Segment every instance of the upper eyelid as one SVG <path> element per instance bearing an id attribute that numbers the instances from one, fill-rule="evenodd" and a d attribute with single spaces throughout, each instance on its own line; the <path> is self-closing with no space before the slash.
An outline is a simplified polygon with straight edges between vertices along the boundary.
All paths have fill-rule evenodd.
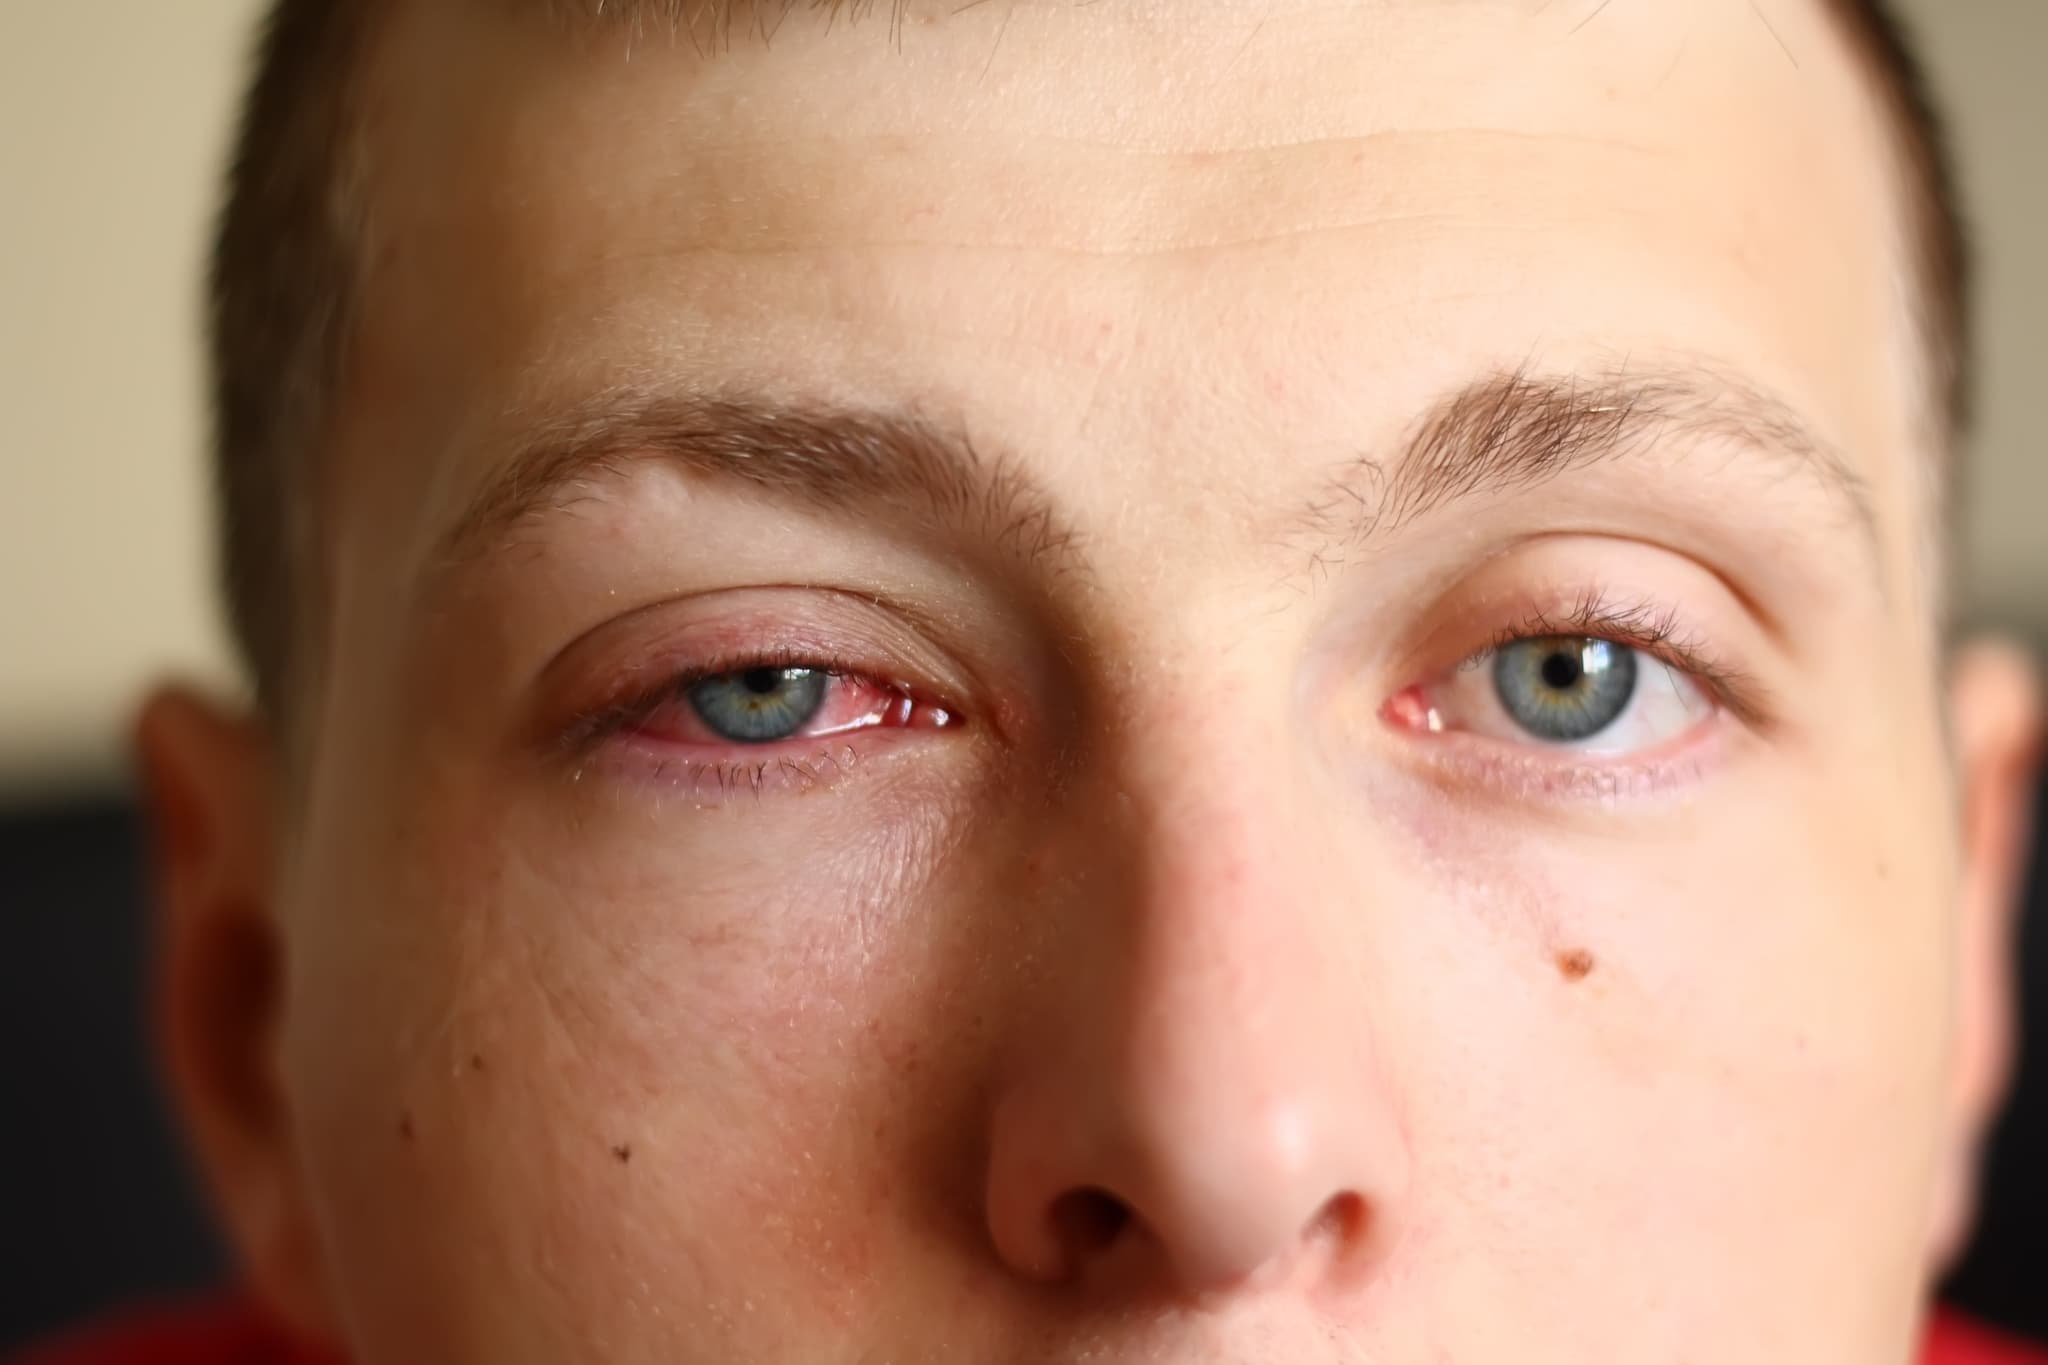
<path id="1" fill-rule="evenodd" d="M 1496 635 L 1491 648 L 1499 648 L 1518 639 L 1579 636 L 1609 638 L 1643 647 L 1668 646 L 1681 655 L 1693 656 L 1704 653 L 1695 636 L 1685 630 L 1677 610 L 1650 599 L 1618 599 L 1596 589 L 1580 593 L 1568 608 L 1555 615 L 1545 608 L 1534 611 L 1520 623 L 1502 628 Z"/>
<path id="2" fill-rule="evenodd" d="M 1646 601 L 1620 605 L 1588 593 L 1559 618 L 1540 610 L 1519 623 L 1500 628 L 1484 647 L 1467 657 L 1466 662 L 1488 658 L 1514 643 L 1541 638 L 1598 638 L 1630 647 L 1689 673 L 1715 679 L 1730 677 L 1732 667 L 1722 662 L 1701 637 L 1683 628 L 1676 612 Z"/>
<path id="3" fill-rule="evenodd" d="M 651 601 L 588 628 L 555 650 L 535 671 L 535 690 L 557 717 L 569 710 L 572 696 L 627 690 L 608 682 L 630 674 L 651 689 L 685 676 L 701 677 L 763 664 L 810 664 L 941 694 L 961 705 L 990 691 L 991 678 L 946 643 L 957 631 L 916 603 L 865 586 L 858 590 L 826 584 L 760 583 Z"/>
<path id="4" fill-rule="evenodd" d="M 1460 663 L 1459 668 L 1482 666 L 1513 645 L 1547 638 L 1600 640 L 1631 649 L 1688 675 L 1711 679 L 1719 674 L 1719 666 L 1690 652 L 1653 639 L 1640 638 L 1625 632 L 1587 628 L 1583 629 L 1550 629 L 1526 632 L 1518 631 L 1495 639 Z"/>

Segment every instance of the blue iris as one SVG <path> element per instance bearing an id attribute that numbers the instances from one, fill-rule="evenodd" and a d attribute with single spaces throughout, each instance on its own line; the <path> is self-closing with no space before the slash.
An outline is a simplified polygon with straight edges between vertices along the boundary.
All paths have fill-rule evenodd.
<path id="1" fill-rule="evenodd" d="M 823 702 L 829 677 L 822 669 L 759 667 L 706 677 L 688 687 L 687 698 L 699 717 L 720 737 L 737 743 L 762 744 L 789 738 L 815 717 Z"/>
<path id="2" fill-rule="evenodd" d="M 1638 667 L 1636 650 L 1607 640 L 1587 637 L 1539 637 L 1513 642 L 1497 650 L 1492 670 L 1497 695 L 1512 720 L 1535 736 L 1558 743 L 1588 739 L 1612 725 L 1627 709 L 1637 687 Z"/>

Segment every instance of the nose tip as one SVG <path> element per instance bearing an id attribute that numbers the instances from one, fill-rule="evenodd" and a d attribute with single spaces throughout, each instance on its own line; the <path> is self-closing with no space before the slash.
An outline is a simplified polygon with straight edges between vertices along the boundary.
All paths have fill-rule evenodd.
<path id="1" fill-rule="evenodd" d="M 1261 1200 L 1256 1182 L 1247 1182 L 1229 1190 L 1210 1190 L 1207 1204 L 1181 1207 L 1159 1206 L 1153 1215 L 1134 1214 L 1131 1222 L 1154 1242 L 1171 1284 L 1186 1292 L 1200 1294 L 1303 1275 L 1327 1279 L 1351 1260 L 1363 1237 L 1366 1202 L 1356 1191 L 1334 1191 L 1304 1211 L 1304 1199 Z"/>
<path id="2" fill-rule="evenodd" d="M 998 1253 L 1015 1272 L 1038 1281 L 1112 1282 L 1193 1296 L 1300 1274 L 1328 1280 L 1360 1260 L 1379 1209 L 1362 1182 L 1343 1178 L 1351 1159 L 1370 1159 L 1349 1133 L 1339 1132 L 1304 1106 L 1278 1106 L 1261 1114 L 1242 1106 L 1226 1118 L 1181 1113 L 1188 1126 L 1168 1132 L 1127 1131 L 1067 1145 L 1024 1112 L 998 1127 L 987 1202 L 989 1230 Z"/>
<path id="3" fill-rule="evenodd" d="M 1122 1199 L 1103 1188 L 1093 1187 L 1071 1191 L 1054 1201 L 1039 1265 L 1051 1271 L 1036 1277 L 1047 1280 L 1116 1278 L 1117 1266 L 1128 1272 L 1122 1278 L 1161 1279 L 1184 1294 L 1198 1295 L 1269 1282 L 1304 1273 L 1304 1262 L 1319 1262 L 1305 1273 L 1331 1279 L 1364 1239 L 1367 1210 L 1362 1196 L 1348 1192 L 1331 1197 L 1311 1220 L 1296 1229 L 1290 1217 L 1235 1216 L 1220 1207 L 1199 1222 L 1169 1224 L 1142 1216 Z"/>

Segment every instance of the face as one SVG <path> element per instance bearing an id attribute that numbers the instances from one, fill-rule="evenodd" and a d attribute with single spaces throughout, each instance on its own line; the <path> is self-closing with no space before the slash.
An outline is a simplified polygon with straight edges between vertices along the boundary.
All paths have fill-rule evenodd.
<path id="1" fill-rule="evenodd" d="M 293 1301 L 361 1361 L 1641 1362 L 1901 1363 L 1945 1218 L 1972 1032 L 1968 871 L 1941 716 L 1924 483 L 1930 448 L 1894 183 L 1865 79 L 1817 4 L 1114 4 L 941 8 L 709 43 L 565 32 L 460 5 L 402 6 L 371 63 L 372 272 L 324 498 L 318 683 L 263 883 L 281 971 L 273 1041 L 280 1130 L 263 1153 L 266 1237 L 296 1243 Z"/>

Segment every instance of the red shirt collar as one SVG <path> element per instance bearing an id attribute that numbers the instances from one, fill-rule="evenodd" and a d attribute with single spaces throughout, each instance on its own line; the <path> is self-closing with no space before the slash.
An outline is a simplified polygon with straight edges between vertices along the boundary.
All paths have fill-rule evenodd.
<path id="1" fill-rule="evenodd" d="M 85 1333 L 27 1353 L 17 1365 L 342 1365 L 337 1361 L 293 1342 L 274 1320 L 244 1300 L 162 1312 L 126 1315 Z M 2048 1365 L 2048 1352 L 1944 1313 L 1932 1323 L 1922 1365 Z"/>

